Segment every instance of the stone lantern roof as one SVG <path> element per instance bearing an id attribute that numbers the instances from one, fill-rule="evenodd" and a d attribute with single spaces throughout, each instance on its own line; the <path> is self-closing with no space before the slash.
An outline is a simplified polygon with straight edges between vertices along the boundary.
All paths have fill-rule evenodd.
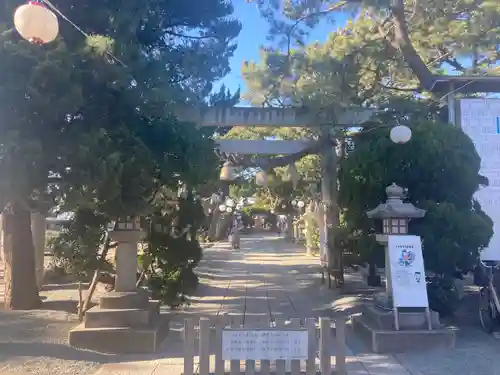
<path id="1" fill-rule="evenodd" d="M 403 188 L 394 183 L 387 187 L 386 190 L 387 199 L 385 203 L 380 204 L 374 209 L 367 212 L 367 217 L 375 219 L 402 218 L 423 218 L 427 211 L 416 207 L 411 203 L 403 202 L 404 192 Z"/>

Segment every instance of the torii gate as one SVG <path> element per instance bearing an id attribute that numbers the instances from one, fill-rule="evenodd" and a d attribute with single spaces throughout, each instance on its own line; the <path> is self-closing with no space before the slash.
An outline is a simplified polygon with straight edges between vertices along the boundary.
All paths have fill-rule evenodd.
<path id="1" fill-rule="evenodd" d="M 312 128 L 329 123 L 326 119 L 322 119 L 300 108 L 277 108 L 233 107 L 229 108 L 211 107 L 207 111 L 196 113 L 191 112 L 182 114 L 178 116 L 184 120 L 195 122 L 199 127 L 232 127 L 236 126 L 243 127 L 307 127 Z M 314 151 L 310 149 L 312 140 L 216 140 L 218 151 L 227 154 L 252 155 L 297 155 L 301 157 Z M 336 127 L 355 127 L 367 122 L 376 111 L 375 109 L 358 108 L 347 110 L 335 120 Z M 324 209 L 316 209 L 317 221 L 320 225 L 320 257 L 322 265 L 326 268 L 330 265 L 327 247 L 327 222 Z M 331 204 L 329 188 L 332 184 L 324 184 L 325 179 L 322 179 L 322 193 L 323 203 Z"/>

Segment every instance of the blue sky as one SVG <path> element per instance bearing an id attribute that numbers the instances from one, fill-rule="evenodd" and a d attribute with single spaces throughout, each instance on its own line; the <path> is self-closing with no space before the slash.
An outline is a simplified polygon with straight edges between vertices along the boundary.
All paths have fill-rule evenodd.
<path id="1" fill-rule="evenodd" d="M 241 21 L 242 25 L 242 29 L 237 41 L 238 47 L 231 61 L 231 72 L 222 80 L 216 85 L 216 89 L 223 83 L 234 92 L 240 86 L 244 92 L 245 88 L 244 82 L 241 76 L 241 66 L 244 60 L 254 61 L 258 61 L 259 57 L 259 47 L 268 43 L 266 39 L 269 30 L 267 22 L 261 18 L 259 11 L 256 5 L 252 3 L 247 3 L 246 0 L 233 0 L 233 4 L 235 9 L 235 17 Z M 309 38 L 311 42 L 315 41 L 324 42 L 329 32 L 344 24 L 347 18 L 347 15 L 339 14 L 336 18 L 335 24 L 324 22 L 316 27 L 312 32 Z"/>

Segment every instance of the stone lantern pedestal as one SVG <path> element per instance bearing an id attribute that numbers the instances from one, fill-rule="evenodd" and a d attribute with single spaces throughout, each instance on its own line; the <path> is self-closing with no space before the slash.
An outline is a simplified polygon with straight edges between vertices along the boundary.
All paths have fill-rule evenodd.
<path id="1" fill-rule="evenodd" d="M 74 347 L 108 353 L 148 353 L 155 352 L 167 334 L 169 329 L 167 319 L 160 314 L 160 301 L 151 300 L 148 291 L 136 287 L 137 273 L 137 244 L 145 234 L 136 228 L 121 231 L 119 228 L 111 233 L 112 240 L 118 242 L 116 253 L 116 273 L 115 290 L 100 298 L 99 305 L 91 308 L 85 313 L 84 322 L 69 332 L 69 344 Z"/>
<path id="2" fill-rule="evenodd" d="M 395 184 L 386 188 L 387 200 L 374 209 L 367 212 L 367 217 L 383 220 L 383 234 L 376 234 L 376 241 L 385 247 L 385 256 L 386 292 L 374 294 L 372 301 L 363 304 L 361 314 L 353 315 L 352 320 L 354 329 L 363 336 L 370 339 L 370 345 L 373 351 L 378 353 L 387 352 L 403 352 L 411 350 L 442 346 L 453 347 L 455 343 L 455 331 L 444 326 L 440 323 L 439 314 L 434 311 L 428 312 L 421 308 L 402 308 L 394 309 L 393 303 L 391 269 L 389 259 L 388 246 L 389 236 L 399 235 L 403 236 L 408 235 L 408 222 L 412 219 L 424 218 L 425 210 L 417 208 L 412 204 L 403 201 L 404 190 Z M 393 314 L 397 314 L 397 320 Z M 398 322 L 396 327 L 394 321 Z"/>

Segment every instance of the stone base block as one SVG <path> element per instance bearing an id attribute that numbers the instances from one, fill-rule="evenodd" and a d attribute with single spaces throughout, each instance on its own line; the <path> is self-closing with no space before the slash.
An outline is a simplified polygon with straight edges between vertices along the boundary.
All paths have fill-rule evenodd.
<path id="1" fill-rule="evenodd" d="M 148 308 L 138 309 L 105 309 L 99 306 L 96 306 L 88 310 L 85 314 L 85 328 L 110 328 L 127 327 L 136 328 L 147 327 L 157 316 L 159 312 L 160 301 L 149 301 L 149 304 Z"/>
<path id="2" fill-rule="evenodd" d="M 453 348 L 455 346 L 456 334 L 456 329 L 448 328 L 442 328 L 430 330 L 418 329 L 404 329 L 397 331 L 390 329 L 387 330 L 381 329 L 363 315 L 360 314 L 352 316 L 352 322 L 354 331 L 367 340 L 373 352 L 378 353 L 399 353 L 414 350 L 441 347 Z"/>
<path id="3" fill-rule="evenodd" d="M 144 290 L 138 289 L 137 291 L 131 292 L 111 292 L 105 295 L 100 298 L 99 306 L 103 309 L 138 309 L 147 308 L 149 299 L 149 293 Z"/>
<path id="4" fill-rule="evenodd" d="M 103 309 L 98 306 L 95 306 L 86 312 L 85 315 L 84 324 L 85 328 L 115 328 L 122 327 L 124 328 L 129 327 L 133 328 L 148 327 L 150 320 L 150 312 L 146 309 Z"/>
<path id="5" fill-rule="evenodd" d="M 114 354 L 147 353 L 152 353 L 157 350 L 169 331 L 168 319 L 166 315 L 161 314 L 150 326 L 141 328 L 126 328 L 114 327 L 86 328 L 83 323 L 69 332 L 69 344 L 76 348 Z"/>
<path id="6" fill-rule="evenodd" d="M 394 316 L 392 311 L 382 309 L 371 303 L 367 303 L 362 305 L 362 314 L 365 319 L 373 323 L 375 327 L 385 330 L 394 330 Z M 399 325 L 401 329 L 427 329 L 428 325 L 425 313 L 422 309 L 400 309 L 398 314 L 399 318 Z M 431 320 L 433 329 L 438 329 L 442 328 L 439 317 L 439 313 L 431 310 Z"/>

